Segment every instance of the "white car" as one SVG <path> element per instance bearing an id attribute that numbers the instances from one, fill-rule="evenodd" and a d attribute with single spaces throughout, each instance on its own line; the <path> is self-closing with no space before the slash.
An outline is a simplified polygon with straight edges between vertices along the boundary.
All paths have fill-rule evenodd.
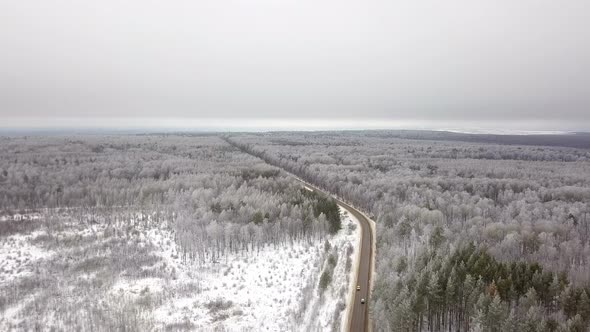
<path id="1" fill-rule="evenodd" d="M 365 299 L 363 298 L 361 298 L 361 304 L 365 304 Z"/>

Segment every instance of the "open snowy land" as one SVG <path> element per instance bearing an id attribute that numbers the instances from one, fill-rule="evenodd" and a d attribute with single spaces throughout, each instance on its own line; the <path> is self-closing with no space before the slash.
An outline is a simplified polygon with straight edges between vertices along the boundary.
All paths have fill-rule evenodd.
<path id="1" fill-rule="evenodd" d="M 136 225 L 130 234 L 124 233 L 123 224 L 109 226 L 80 224 L 73 220 L 62 224 L 62 231 L 49 233 L 43 228 L 4 237 L 0 240 L 0 286 L 4 291 L 0 330 L 25 330 L 36 327 L 61 329 L 72 327 L 63 325 L 63 315 L 73 315 L 66 320 L 87 329 L 92 323 L 81 321 L 85 311 L 95 306 L 107 314 L 113 311 L 123 319 L 136 319 L 142 322 L 141 327 L 157 330 L 195 330 L 199 331 L 220 330 L 232 331 L 339 330 L 346 325 L 346 301 L 353 288 L 351 283 L 356 262 L 353 248 L 359 235 L 357 221 L 344 210 L 342 229 L 324 241 L 298 241 L 276 245 L 267 245 L 250 253 L 229 254 L 216 261 L 203 263 L 182 259 L 174 239 L 174 231 L 165 223 L 131 221 Z M 83 267 L 98 264 L 104 259 L 114 262 L 108 277 L 101 270 Z M 32 292 L 28 292 L 27 283 L 42 283 L 50 287 L 41 289 L 31 286 Z M 322 288 L 319 277 L 325 272 L 332 279 Z M 141 251 L 142 260 L 128 259 L 126 254 Z M 132 272 L 127 265 L 132 263 L 136 265 Z M 9 296 L 7 286 L 13 287 Z M 73 242 L 85 247 L 72 246 Z M 123 246 L 110 246 L 118 242 Z M 31 309 L 35 318 L 31 321 Z M 101 246 L 103 251 L 94 251 Z M 108 287 L 100 287 L 104 282 Z"/>
<path id="2" fill-rule="evenodd" d="M 5 138 L 0 146 L 0 330 L 136 331 L 217 330 L 338 330 L 343 326 L 346 297 L 351 291 L 350 277 L 356 228 L 351 220 L 343 218 L 335 201 L 303 188 L 292 176 L 230 145 L 220 137 L 211 135 L 158 135 L 154 136 L 33 137 Z"/>

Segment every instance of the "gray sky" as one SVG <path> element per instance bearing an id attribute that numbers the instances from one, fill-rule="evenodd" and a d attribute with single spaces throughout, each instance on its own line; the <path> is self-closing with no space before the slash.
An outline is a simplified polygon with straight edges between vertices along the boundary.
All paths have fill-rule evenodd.
<path id="1" fill-rule="evenodd" d="M 516 123 L 536 129 L 590 129 L 590 0 L 553 1 L 503 0 L 486 1 L 300 0 L 194 0 L 188 1 L 110 0 L 92 1 L 70 0 L 0 0 L 0 121 L 6 126 L 26 125 L 31 118 L 38 125 L 90 121 L 97 123 L 115 117 L 130 124 L 148 120 L 157 125 L 160 118 L 186 125 L 205 118 L 216 123 L 225 119 L 329 119 L 334 116 L 357 123 L 362 121 L 408 123 L 427 121 L 450 123 Z"/>

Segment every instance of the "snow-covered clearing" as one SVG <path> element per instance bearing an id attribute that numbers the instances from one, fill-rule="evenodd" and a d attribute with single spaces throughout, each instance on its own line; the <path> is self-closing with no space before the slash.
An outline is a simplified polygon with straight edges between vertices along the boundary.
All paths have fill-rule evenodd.
<path id="1" fill-rule="evenodd" d="M 31 244 L 30 240 L 35 237 L 35 233 L 26 235 L 18 234 L 0 239 L 0 284 L 6 283 L 24 276 L 30 275 L 39 261 L 50 257 L 53 253 Z"/>
<path id="2" fill-rule="evenodd" d="M 137 317 L 156 330 L 293 331 L 328 330 L 343 330 L 346 325 L 346 305 L 353 290 L 356 255 L 353 248 L 358 245 L 359 231 L 358 222 L 346 211 L 342 209 L 342 230 L 324 240 L 302 241 L 275 246 L 270 244 L 258 250 L 225 255 L 216 262 L 200 263 L 182 260 L 171 229 L 164 222 L 146 227 L 135 225 L 136 235 L 128 240 L 143 248 L 153 248 L 152 254 L 158 257 L 149 264 L 141 267 L 141 273 L 110 273 L 111 282 L 104 292 L 91 295 L 105 305 L 123 312 L 128 305 L 138 308 Z M 53 264 L 50 260 L 65 256 L 69 259 L 82 259 L 74 252 L 80 252 L 80 247 L 55 246 L 53 251 L 37 246 L 38 240 L 47 236 L 42 230 L 26 234 L 17 234 L 6 237 L 0 243 L 0 282 L 8 286 L 27 276 L 38 278 Z M 83 225 L 66 229 L 52 236 L 67 245 L 69 238 L 76 238 L 79 245 L 88 248 L 117 239 L 116 235 L 106 236 L 105 225 L 95 226 Z M 33 292 L 5 307 L 0 327 L 17 326 L 25 318 L 22 314 L 39 293 Z M 97 282 L 98 270 L 89 269 L 70 276 L 77 288 L 62 288 L 58 293 L 92 294 L 80 287 Z M 97 257 L 109 257 L 109 252 L 91 251 Z M 320 280 L 324 273 L 328 280 L 322 288 Z M 47 310 L 45 321 L 56 314 Z M 39 264 L 46 264 L 45 268 L 35 272 Z M 58 241 L 52 240 L 44 243 L 54 245 Z"/>
<path id="3" fill-rule="evenodd" d="M 283 246 L 268 246 L 256 252 L 229 255 L 216 262 L 210 262 L 202 265 L 182 261 L 173 240 L 173 234 L 164 229 L 154 229 L 147 232 L 146 238 L 156 246 L 168 269 L 174 271 L 174 277 L 170 280 L 154 278 L 129 280 L 121 279 L 113 286 L 113 293 L 136 299 L 147 292 L 165 298 L 162 304 L 153 310 L 152 317 L 158 329 L 175 328 L 199 330 L 224 329 L 232 331 L 251 330 L 261 331 L 310 330 L 329 330 L 333 328 L 342 329 L 346 324 L 345 309 L 348 296 L 354 286 L 351 282 L 354 272 L 352 267 L 356 265 L 353 249 L 359 236 L 357 222 L 345 211 L 342 230 L 328 240 L 329 245 L 326 249 L 326 242 L 297 242 Z M 322 292 L 319 285 L 320 275 L 328 269 L 332 271 L 331 283 Z M 162 294 L 175 294 L 171 298 Z"/>
<path id="4" fill-rule="evenodd" d="M 176 271 L 175 279 L 166 281 L 157 279 L 121 280 L 114 287 L 115 293 L 126 292 L 130 296 L 136 296 L 147 288 L 153 293 L 168 292 L 176 294 L 154 310 L 153 318 L 160 328 L 179 326 L 200 330 L 222 328 L 233 331 L 242 330 L 271 331 L 299 330 L 304 331 L 317 328 L 324 330 L 343 326 L 346 300 L 351 288 L 353 249 L 359 231 L 355 221 L 345 211 L 342 230 L 329 239 L 330 248 L 326 250 L 325 242 L 298 242 L 284 246 L 268 246 L 255 253 L 228 255 L 218 262 L 201 265 L 183 262 L 180 258 L 170 233 L 163 230 L 151 230 L 147 235 L 148 239 L 161 248 L 160 253 L 168 267 Z M 319 289 L 320 274 L 327 268 L 333 269 L 332 281 L 322 293 Z M 332 255 L 336 260 L 335 266 L 329 267 L 328 259 Z"/>

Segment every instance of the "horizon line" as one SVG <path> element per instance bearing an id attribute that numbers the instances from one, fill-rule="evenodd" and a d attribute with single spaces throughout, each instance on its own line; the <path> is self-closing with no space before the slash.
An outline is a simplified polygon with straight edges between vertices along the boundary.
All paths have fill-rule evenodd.
<path id="1" fill-rule="evenodd" d="M 58 131 L 136 131 L 195 132 L 258 132 L 281 131 L 319 131 L 362 130 L 409 130 L 442 131 L 473 134 L 563 134 L 581 132 L 590 132 L 590 128 L 575 122 L 548 120 L 508 120 L 504 121 L 492 120 L 446 120 L 372 119 L 340 118 L 334 119 L 314 118 L 246 118 L 242 117 L 230 118 L 198 118 L 176 117 L 55 117 L 51 118 L 43 117 L 9 117 L 0 119 L 0 132 L 30 131 L 34 132 L 45 131 L 53 132 Z"/>

